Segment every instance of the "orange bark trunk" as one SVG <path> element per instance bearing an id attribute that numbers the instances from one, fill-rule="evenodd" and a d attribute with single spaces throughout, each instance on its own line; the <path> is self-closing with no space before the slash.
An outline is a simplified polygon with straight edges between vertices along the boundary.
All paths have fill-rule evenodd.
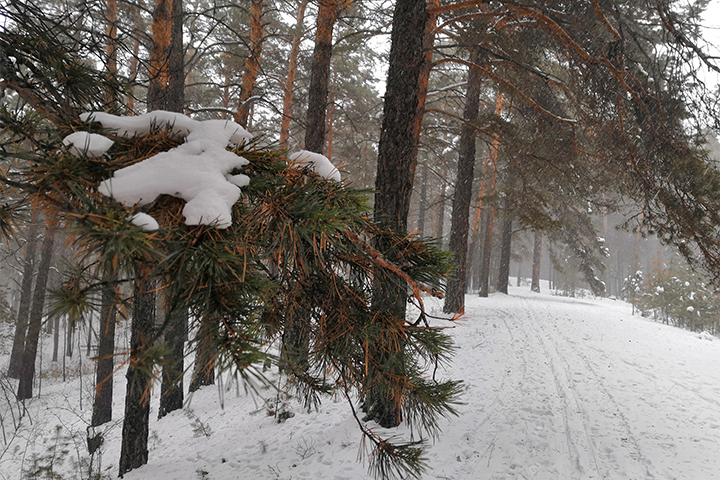
<path id="1" fill-rule="evenodd" d="M 296 27 L 292 42 L 288 67 L 288 72 L 284 87 L 283 114 L 281 122 L 280 137 L 279 143 L 281 151 L 288 148 L 287 143 L 289 136 L 290 122 L 292 115 L 292 104 L 294 89 L 294 84 L 297 71 L 297 61 L 301 42 L 303 34 L 305 12 L 308 0 L 303 0 L 298 3 L 297 21 Z"/>
<path id="2" fill-rule="evenodd" d="M 250 23 L 250 38 L 249 53 L 245 63 L 245 69 L 242 76 L 241 83 L 241 89 L 238 110 L 234 116 L 235 121 L 244 127 L 248 127 L 248 122 L 251 112 L 251 99 L 253 95 L 259 69 L 260 58 L 264 34 L 262 22 L 263 4 L 263 0 L 251 0 Z"/>

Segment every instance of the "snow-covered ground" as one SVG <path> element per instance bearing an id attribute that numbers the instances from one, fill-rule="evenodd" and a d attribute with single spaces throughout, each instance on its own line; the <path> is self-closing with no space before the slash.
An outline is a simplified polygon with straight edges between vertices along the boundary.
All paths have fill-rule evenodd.
<path id="1" fill-rule="evenodd" d="M 458 416 L 441 420 L 442 436 L 428 447 L 426 479 L 474 480 L 507 479 L 541 480 L 590 479 L 677 479 L 700 480 L 720 478 L 720 339 L 679 330 L 633 315 L 627 303 L 603 299 L 578 299 L 531 293 L 528 287 L 512 288 L 509 296 L 497 294 L 485 299 L 467 296 L 466 318 L 452 331 L 458 350 L 453 365 L 442 375 L 465 381 L 467 389 Z M 330 479 L 345 480 L 370 478 L 363 462 L 357 462 L 361 436 L 344 400 L 327 399 L 318 412 L 306 413 L 292 400 L 279 399 L 270 389 L 260 391 L 268 403 L 226 380 L 221 401 L 217 386 L 197 391 L 188 407 L 157 422 L 157 399 L 153 399 L 149 464 L 124 476 L 128 480 L 212 479 L 217 480 Z M 8 447 L 0 441 L 0 479 L 16 480 L 35 463 L 46 466 L 50 462 L 68 478 L 88 478 L 77 465 L 86 457 L 85 429 L 91 413 L 89 376 L 82 383 L 86 397 L 80 410 L 78 381 L 44 380 L 42 397 L 27 404 L 32 424 L 26 421 L 16 438 L 7 432 Z M 120 373 L 116 380 L 115 420 L 106 430 L 108 439 L 99 460 L 103 474 L 116 477 L 125 381 Z M 287 410 L 295 415 L 281 423 L 269 413 Z M 408 436 L 403 427 L 381 433 Z M 4 412 L 3 419 L 6 431 L 10 421 Z"/>

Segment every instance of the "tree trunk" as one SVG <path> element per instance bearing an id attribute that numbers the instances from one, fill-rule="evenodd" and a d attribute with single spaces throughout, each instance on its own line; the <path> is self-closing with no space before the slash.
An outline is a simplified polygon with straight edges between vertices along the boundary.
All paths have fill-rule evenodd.
<path id="1" fill-rule="evenodd" d="M 263 0 L 251 0 L 250 19 L 250 36 L 249 53 L 245 63 L 245 68 L 241 80 L 241 90 L 238 109 L 234 116 L 235 121 L 244 127 L 247 127 L 251 109 L 252 98 L 259 69 L 262 45 L 264 38 L 264 32 L 262 23 L 263 5 Z"/>
<path id="2" fill-rule="evenodd" d="M 333 28 L 340 10 L 340 6 L 336 0 L 320 0 L 319 5 L 315 43 L 308 94 L 308 105 L 306 121 L 305 150 L 322 154 L 325 142 L 326 110 L 328 100 L 330 68 L 331 64 Z"/>
<path id="3" fill-rule="evenodd" d="M 52 362 L 58 362 L 59 345 L 59 341 L 60 319 L 60 315 L 55 315 L 54 322 L 53 341 L 53 345 Z"/>
<path id="4" fill-rule="evenodd" d="M 148 273 L 139 269 L 136 275 L 133 297 L 133 315 L 131 329 L 131 356 L 130 365 L 127 370 L 127 386 L 125 400 L 125 410 L 122 433 L 121 453 L 119 467 L 120 478 L 127 472 L 146 464 L 148 459 L 148 432 L 150 404 L 151 374 L 152 364 L 143 363 L 145 353 L 150 346 L 149 342 L 153 334 L 153 328 L 155 320 L 155 295 L 152 283 L 147 277 Z"/>
<path id="5" fill-rule="evenodd" d="M 23 352 L 25 347 L 25 341 L 27 333 L 28 318 L 32 297 L 32 287 L 35 270 L 35 260 L 38 231 L 38 225 L 34 218 L 29 227 L 26 240 L 22 282 L 21 283 L 19 306 L 13 343 L 8 371 L 8 377 L 13 378 L 19 378 L 21 369 Z"/>
<path id="6" fill-rule="evenodd" d="M 447 185 L 446 180 L 448 171 L 447 160 L 443 158 L 441 169 L 440 182 L 436 209 L 435 226 L 433 236 L 440 241 L 441 249 L 444 242 L 444 231 L 445 215 L 446 195 Z"/>
<path id="7" fill-rule="evenodd" d="M 184 349 L 188 319 L 188 309 L 184 306 L 174 307 L 169 306 L 166 314 L 170 317 L 167 321 L 167 326 L 164 332 L 165 342 L 172 352 L 168 364 L 163 367 L 160 403 L 158 418 L 162 418 L 169 413 L 182 408 L 184 399 L 183 377 L 184 373 Z"/>
<path id="8" fill-rule="evenodd" d="M 107 0 L 106 7 L 106 52 L 107 58 L 106 63 L 106 67 L 108 75 L 111 79 L 117 77 L 117 51 L 118 47 L 117 40 L 117 17 L 118 9 L 117 0 Z M 117 90 L 113 88 L 109 88 L 106 93 L 106 100 L 110 108 L 114 109 L 117 104 Z"/>
<path id="9" fill-rule="evenodd" d="M 542 249 L 542 233 L 539 231 L 535 231 L 534 236 L 533 257 L 532 270 L 532 274 L 531 291 L 540 293 L 540 281 Z"/>
<path id="10" fill-rule="evenodd" d="M 184 63 L 182 43 L 182 32 L 183 10 L 182 0 L 156 0 L 153 16 L 152 29 L 153 46 L 151 50 L 149 69 L 149 81 L 147 98 L 148 106 L 148 111 L 157 110 L 165 110 L 177 112 L 182 112 L 184 107 Z"/>
<path id="11" fill-rule="evenodd" d="M 67 324 L 66 346 L 65 353 L 66 357 L 73 357 L 73 351 L 74 347 L 73 342 L 73 336 L 75 328 L 74 324 L 68 319 Z"/>
<path id="12" fill-rule="evenodd" d="M 113 381 L 112 377 L 114 369 L 115 337 L 116 321 L 116 294 L 113 283 L 114 278 L 106 278 L 106 284 L 103 289 L 100 316 L 99 338 L 97 356 L 95 396 L 91 426 L 98 426 L 111 420 L 112 416 Z"/>
<path id="13" fill-rule="evenodd" d="M 489 293 L 489 282 L 492 246 L 492 241 L 494 222 L 494 206 L 488 206 L 483 208 L 482 219 L 482 239 L 480 265 L 479 292 L 479 296 L 484 297 L 488 297 Z"/>
<path id="14" fill-rule="evenodd" d="M 212 317 L 205 317 L 202 321 L 200 328 L 197 334 L 196 345 L 196 359 L 190 386 L 189 387 L 190 392 L 196 391 L 202 386 L 210 385 L 214 384 L 215 378 L 215 335 Z"/>
<path id="15" fill-rule="evenodd" d="M 522 262 L 520 261 L 518 261 L 518 267 L 516 279 L 516 286 L 519 287 L 521 286 L 522 266 Z"/>
<path id="16" fill-rule="evenodd" d="M 283 114 L 281 122 L 279 145 L 281 150 L 286 150 L 288 147 L 287 143 L 289 138 L 290 122 L 292 115 L 292 105 L 294 89 L 294 84 L 297 71 L 297 61 L 300 49 L 300 45 L 303 35 L 305 12 L 308 0 L 302 0 L 298 2 L 297 21 L 295 31 L 292 42 L 288 67 L 288 71 L 284 87 L 283 108 Z"/>
<path id="17" fill-rule="evenodd" d="M 498 273 L 497 291 L 508 295 L 509 276 L 511 253 L 512 227 L 512 216 L 509 209 L 510 205 L 509 199 L 506 196 L 504 204 L 505 210 L 503 213 L 503 224 L 501 242 L 501 250 L 500 263 Z"/>
<path id="18" fill-rule="evenodd" d="M 482 236 L 481 240 L 480 273 L 478 284 L 479 296 L 484 297 L 488 297 L 489 293 L 489 282 L 494 218 L 495 209 L 491 204 L 483 207 L 481 214 L 481 222 Z M 494 195 L 495 193 L 497 174 L 497 165 L 499 142 L 498 134 L 496 134 L 491 147 L 490 156 L 485 175 L 486 181 L 489 176 L 489 184 L 487 187 L 487 195 Z M 502 111 L 503 97 L 502 93 L 498 91 L 496 102 L 496 115 L 500 115 Z"/>
<path id="19" fill-rule="evenodd" d="M 426 234 L 426 227 L 425 223 L 427 211 L 428 195 L 428 187 L 427 185 L 429 173 L 429 168 L 426 162 L 422 167 L 421 172 L 421 182 L 420 197 L 418 203 L 417 228 L 419 235 L 424 237 Z"/>
<path id="20" fill-rule="evenodd" d="M 470 265 L 468 269 L 470 272 L 467 277 L 472 278 L 472 285 L 475 290 L 479 290 L 480 280 L 481 261 L 482 255 L 480 245 L 482 235 L 481 222 L 484 205 L 483 201 L 486 194 L 486 189 L 490 164 L 492 158 L 491 149 L 488 149 L 486 153 L 482 172 L 482 176 L 476 204 L 470 243 L 468 261 Z"/>
<path id="21" fill-rule="evenodd" d="M 426 0 L 398 0 L 394 11 L 387 85 L 385 94 L 384 113 L 378 150 L 374 217 L 381 227 L 400 233 L 407 231 L 407 223 L 417 158 L 418 143 L 430 66 L 432 41 L 427 41 L 434 29 Z M 376 346 L 377 364 L 384 368 L 382 372 L 369 372 L 364 407 L 368 419 L 374 420 L 384 427 L 397 426 L 402 420 L 401 410 L 402 392 L 389 392 L 386 378 L 399 378 L 405 376 L 404 365 L 398 359 L 402 356 L 403 342 L 393 338 L 385 340 L 388 344 Z M 401 325 L 405 322 L 407 294 L 405 287 L 376 281 L 373 290 L 373 309 L 380 320 Z M 380 236 L 376 248 L 392 259 L 392 245 Z"/>
<path id="22" fill-rule="evenodd" d="M 134 29 L 133 52 L 130 64 L 130 74 L 129 78 L 130 82 L 127 105 L 128 105 L 128 114 L 134 114 L 134 104 L 135 100 L 134 93 L 134 85 L 136 80 L 139 60 L 139 55 L 140 43 L 139 36 L 141 17 L 139 8 L 135 5 L 131 7 L 134 21 Z"/>
<path id="23" fill-rule="evenodd" d="M 333 142 L 335 106 L 335 91 L 337 87 L 337 71 L 334 71 L 332 88 L 329 95 L 330 95 L 327 116 L 327 143 L 326 156 L 331 162 L 333 155 Z"/>
<path id="24" fill-rule="evenodd" d="M 466 290 L 466 271 L 470 206 L 472 198 L 472 189 L 476 148 L 476 131 L 473 123 L 477 120 L 481 86 L 481 75 L 477 69 L 469 68 L 466 99 L 463 115 L 464 122 L 458 148 L 459 152 L 457 177 L 453 199 L 453 208 L 451 222 L 451 230 L 449 248 L 453 256 L 455 265 L 450 274 L 447 287 L 447 292 L 443 308 L 445 313 L 464 313 L 464 298 Z M 471 62 L 477 63 L 478 56 L 475 50 L 471 52 Z"/>
<path id="25" fill-rule="evenodd" d="M 37 354 L 38 343 L 41 330 L 47 285 L 53 253 L 55 227 L 48 225 L 45 230 L 45 236 L 41 249 L 41 256 L 39 264 L 28 325 L 28 331 L 22 358 L 17 398 L 21 400 L 32 398 L 32 385 L 35 372 L 35 362 Z"/>

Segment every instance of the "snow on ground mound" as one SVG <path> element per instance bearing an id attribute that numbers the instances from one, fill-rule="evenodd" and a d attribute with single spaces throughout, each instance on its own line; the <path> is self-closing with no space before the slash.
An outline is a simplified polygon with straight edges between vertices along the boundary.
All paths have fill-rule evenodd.
<path id="1" fill-rule="evenodd" d="M 136 205 L 147 205 L 163 194 L 179 197 L 187 201 L 183 213 L 187 225 L 214 224 L 219 228 L 228 228 L 232 222 L 231 208 L 240 197 L 240 188 L 248 185 L 249 179 L 246 175 L 230 173 L 248 164 L 247 160 L 225 149 L 229 143 L 240 144 L 250 140 L 250 134 L 235 122 L 227 120 L 196 121 L 175 112 L 155 111 L 150 113 L 134 117 L 122 117 L 100 112 L 86 113 L 80 116 L 83 121 L 97 121 L 120 136 L 148 134 L 154 127 L 166 127 L 174 133 L 186 139 L 186 143 L 115 172 L 111 178 L 102 182 L 98 188 L 101 193 L 129 206 Z"/>
<path id="2" fill-rule="evenodd" d="M 467 295 L 466 318 L 451 332 L 458 348 L 453 365 L 436 373 L 438 378 L 463 379 L 467 388 L 458 416 L 440 420 L 441 436 L 426 452 L 429 468 L 423 478 L 462 480 L 674 479 L 705 480 L 719 477 L 720 459 L 720 343 L 698 339 L 698 335 L 630 315 L 631 305 L 608 300 L 568 299 L 511 287 L 511 296 L 497 294 L 485 299 Z M 126 474 L 124 480 L 210 478 L 214 480 L 328 479 L 333 480 L 369 479 L 366 464 L 356 462 L 361 437 L 343 399 L 325 399 L 318 412 L 307 413 L 295 400 L 285 400 L 272 389 L 260 389 L 261 398 L 248 396 L 227 381 L 222 387 L 206 387 L 195 393 L 188 407 L 157 421 L 157 391 L 152 401 L 149 464 Z M 86 396 L 84 411 L 77 408 L 77 385 L 43 380 L 43 397 L 27 402 L 33 423 L 0 460 L 0 478 L 18 478 L 19 464 L 47 451 L 58 435 L 54 426 L 63 425 L 63 435 L 74 427 L 80 436 L 70 449 L 82 444 L 91 412 L 92 386 L 88 375 L 83 384 Z M 116 475 L 120 448 L 121 421 L 108 424 L 102 458 L 103 472 Z M 122 419 L 125 372 L 116 374 L 114 419 Z M 370 427 L 382 435 L 408 434 L 405 428 L 385 430 L 371 422 Z M 277 414 L 288 409 L 295 414 L 282 423 L 277 422 Z M 218 397 L 218 389 L 224 394 L 224 410 Z M 45 358 L 49 358 L 52 346 L 49 341 Z M 24 439 L 33 439 L 26 450 Z"/>

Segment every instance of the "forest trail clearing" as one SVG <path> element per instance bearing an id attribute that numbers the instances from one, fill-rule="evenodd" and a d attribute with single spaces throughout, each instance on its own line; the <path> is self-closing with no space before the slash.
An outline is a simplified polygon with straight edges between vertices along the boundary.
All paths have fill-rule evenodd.
<path id="1" fill-rule="evenodd" d="M 703 479 L 720 478 L 720 344 L 691 333 L 628 315 L 631 306 L 618 302 L 535 295 L 517 288 L 509 297 L 494 295 L 490 300 L 468 297 L 465 333 L 455 336 L 459 350 L 452 377 L 465 379 L 469 389 L 459 422 L 465 430 L 458 442 L 460 469 L 444 476 L 461 479 Z M 473 352 L 474 362 L 465 361 L 468 352 Z"/>

